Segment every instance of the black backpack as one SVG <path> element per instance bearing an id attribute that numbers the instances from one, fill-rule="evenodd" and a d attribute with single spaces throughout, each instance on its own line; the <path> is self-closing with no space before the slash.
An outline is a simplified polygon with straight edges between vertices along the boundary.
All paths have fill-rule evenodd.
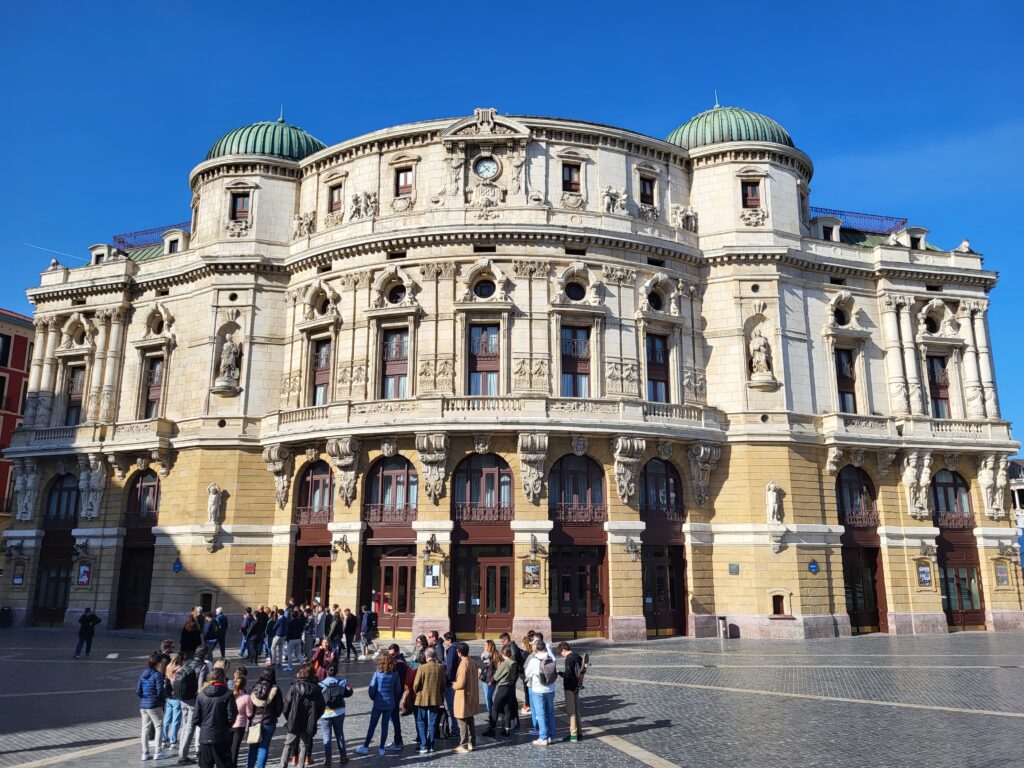
<path id="1" fill-rule="evenodd" d="M 332 682 L 325 687 L 324 692 L 324 698 L 327 707 L 333 710 L 341 709 L 344 705 L 344 688 L 337 682 Z"/>
<path id="2" fill-rule="evenodd" d="M 172 682 L 172 688 L 173 698 L 180 700 L 191 700 L 195 699 L 198 693 L 198 676 L 196 668 L 193 661 L 190 661 L 179 669 L 175 675 Z"/>

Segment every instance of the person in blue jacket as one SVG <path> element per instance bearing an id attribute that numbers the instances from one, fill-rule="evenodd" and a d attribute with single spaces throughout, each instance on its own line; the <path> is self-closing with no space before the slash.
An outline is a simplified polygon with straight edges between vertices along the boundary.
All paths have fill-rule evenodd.
<path id="1" fill-rule="evenodd" d="M 283 663 L 283 659 L 286 648 L 286 641 L 288 618 L 284 611 L 279 610 L 273 626 L 272 634 L 273 638 L 271 646 L 271 654 L 268 663 L 280 665 Z"/>
<path id="2" fill-rule="evenodd" d="M 152 725 L 154 736 L 154 754 L 152 759 L 159 760 L 165 759 L 166 755 L 160 748 L 160 737 L 165 701 L 163 666 L 164 662 L 160 654 L 152 653 L 147 660 L 147 667 L 140 676 L 137 684 L 136 693 L 140 700 L 142 755 L 141 760 L 151 760 L 149 745 L 149 730 Z"/>
<path id="3" fill-rule="evenodd" d="M 395 659 L 389 654 L 381 654 L 377 661 L 377 670 L 372 677 L 369 684 L 368 693 L 372 703 L 371 718 L 364 744 L 357 748 L 356 753 L 360 755 L 367 755 L 379 720 L 381 727 L 380 745 L 377 754 L 382 757 L 389 752 L 400 752 L 402 747 L 395 745 L 385 747 L 392 713 L 401 701 L 402 684 L 395 669 Z"/>

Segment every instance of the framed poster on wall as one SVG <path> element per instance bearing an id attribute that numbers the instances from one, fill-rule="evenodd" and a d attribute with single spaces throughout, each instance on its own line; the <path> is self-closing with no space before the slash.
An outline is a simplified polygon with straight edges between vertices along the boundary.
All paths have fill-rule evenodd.
<path id="1" fill-rule="evenodd" d="M 918 587 L 929 588 L 932 586 L 932 573 L 931 564 L 918 564 Z"/>
<path id="2" fill-rule="evenodd" d="M 91 582 L 91 562 L 80 562 L 78 568 L 77 586 L 82 587 L 88 587 Z"/>

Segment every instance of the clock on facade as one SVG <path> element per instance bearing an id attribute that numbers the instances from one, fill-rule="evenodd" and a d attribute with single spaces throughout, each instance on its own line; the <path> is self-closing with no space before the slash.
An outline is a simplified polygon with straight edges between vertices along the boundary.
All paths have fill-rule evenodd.
<path id="1" fill-rule="evenodd" d="M 484 156 L 476 160 L 473 166 L 473 170 L 481 179 L 488 180 L 495 178 L 498 175 L 499 169 L 498 161 L 494 158 L 489 156 Z"/>

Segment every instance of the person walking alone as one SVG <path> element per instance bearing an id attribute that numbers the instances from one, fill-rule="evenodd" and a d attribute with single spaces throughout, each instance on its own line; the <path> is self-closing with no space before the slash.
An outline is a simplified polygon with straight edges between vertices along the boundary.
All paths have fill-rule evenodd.
<path id="1" fill-rule="evenodd" d="M 74 658 L 79 658 L 84 647 L 86 659 L 90 657 L 93 639 L 95 635 L 95 627 L 103 621 L 93 612 L 91 608 L 88 607 L 84 609 L 83 614 L 79 619 L 78 641 L 77 641 L 74 653 Z"/>
<path id="2" fill-rule="evenodd" d="M 565 707 L 569 722 L 569 728 L 570 732 L 567 738 L 570 742 L 578 742 L 580 738 L 581 719 L 579 694 L 582 686 L 581 674 L 583 670 L 583 659 L 578 653 L 574 652 L 569 644 L 562 641 L 557 647 L 557 651 L 564 661 L 564 671 L 558 674 L 563 678 L 564 688 Z"/>
<path id="3" fill-rule="evenodd" d="M 369 747 L 379 722 L 381 727 L 381 733 L 378 755 L 382 757 L 389 751 L 386 747 L 388 732 L 393 709 L 399 705 L 402 687 L 398 675 L 395 671 L 395 659 L 388 654 L 382 654 L 377 661 L 377 668 L 369 683 L 368 694 L 372 702 L 371 717 L 364 743 L 355 751 L 360 755 L 369 755 Z"/>
<path id="4" fill-rule="evenodd" d="M 480 708 L 480 691 L 479 687 L 480 669 L 475 660 L 470 657 L 470 650 L 467 643 L 461 641 L 457 646 L 457 653 L 459 661 L 453 686 L 454 694 L 454 716 L 459 721 L 460 742 L 455 751 L 460 753 L 472 751 L 476 745 L 475 716 Z"/>
<path id="5" fill-rule="evenodd" d="M 418 731 L 419 745 L 418 754 L 426 754 L 434 751 L 434 742 L 437 731 L 438 716 L 445 706 L 445 677 L 443 668 L 437 659 L 434 648 L 427 648 L 424 652 L 424 662 L 417 670 L 413 685 L 413 692 L 415 696 L 416 722 Z"/>
<path id="6" fill-rule="evenodd" d="M 240 646 L 237 654 L 239 658 L 248 658 L 249 654 L 249 631 L 255 619 L 252 608 L 246 606 L 239 629 L 240 631 Z"/>
<path id="7" fill-rule="evenodd" d="M 141 759 L 145 761 L 151 759 L 149 747 L 151 728 L 154 733 L 152 759 L 159 760 L 165 759 L 166 755 L 160 748 L 165 696 L 164 689 L 163 661 L 159 653 L 152 653 L 147 660 L 147 667 L 140 676 L 137 683 L 136 694 L 140 700 L 142 755 Z"/>
<path id="8" fill-rule="evenodd" d="M 365 604 L 362 608 L 362 614 L 360 625 L 362 651 L 357 660 L 362 660 L 379 657 L 380 652 L 379 648 L 373 641 L 376 636 L 377 622 L 377 614 L 370 610 Z M 373 647 L 374 653 L 372 657 L 370 655 L 370 648 Z"/>
<path id="9" fill-rule="evenodd" d="M 358 632 L 359 626 L 359 620 L 347 607 L 344 611 L 343 622 L 339 621 L 339 631 L 344 639 L 346 655 L 346 661 L 349 661 L 351 657 L 357 657 L 358 653 L 355 644 L 355 638 Z M 335 653 L 340 653 L 340 650 Z"/>
<path id="10" fill-rule="evenodd" d="M 231 768 L 232 727 L 237 719 L 238 713 L 234 697 L 226 684 L 226 676 L 223 670 L 218 668 L 211 671 L 208 678 L 208 683 L 199 694 L 196 700 L 195 715 L 199 728 L 199 768 Z"/>
<path id="11" fill-rule="evenodd" d="M 228 619 L 221 607 L 217 607 L 215 612 L 214 621 L 216 624 L 216 644 L 220 653 L 221 659 L 226 659 L 226 640 L 228 629 Z M 211 657 L 213 650 L 211 647 Z"/>
<path id="12" fill-rule="evenodd" d="M 332 745 L 336 740 L 339 752 L 339 764 L 346 764 L 348 760 L 344 733 L 345 699 L 353 695 L 353 690 L 345 678 L 339 677 L 337 667 L 332 663 L 326 670 L 327 674 L 320 683 L 325 703 L 325 709 L 321 719 L 325 758 L 324 767 L 330 768 L 332 761 Z"/>

